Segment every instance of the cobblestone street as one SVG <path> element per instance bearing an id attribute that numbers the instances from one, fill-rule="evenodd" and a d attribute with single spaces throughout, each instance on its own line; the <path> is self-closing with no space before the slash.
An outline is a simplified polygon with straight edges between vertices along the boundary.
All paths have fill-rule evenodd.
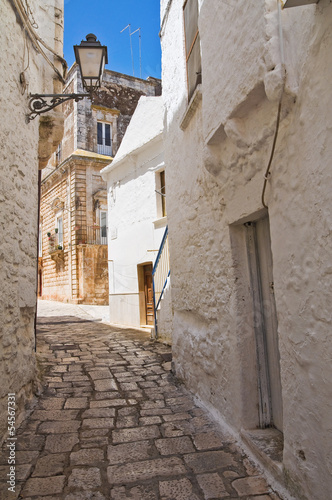
<path id="1" fill-rule="evenodd" d="M 85 313 L 80 317 L 63 315 L 71 311 L 70 307 L 59 316 L 39 317 L 37 341 L 40 365 L 44 373 L 45 388 L 29 417 L 17 431 L 16 460 L 16 495 L 7 491 L 7 486 L 2 483 L 2 500 L 14 498 L 60 500 L 123 500 L 127 499 L 148 500 L 183 500 L 245 498 L 265 500 L 276 500 L 281 498 L 273 493 L 262 474 L 233 443 L 224 439 L 206 412 L 195 404 L 192 396 L 175 380 L 170 371 L 171 349 L 167 346 L 151 341 L 149 334 L 136 330 L 116 328 L 93 320 Z M 4 443 L 1 466 L 2 478 L 8 473 L 6 442 Z"/>

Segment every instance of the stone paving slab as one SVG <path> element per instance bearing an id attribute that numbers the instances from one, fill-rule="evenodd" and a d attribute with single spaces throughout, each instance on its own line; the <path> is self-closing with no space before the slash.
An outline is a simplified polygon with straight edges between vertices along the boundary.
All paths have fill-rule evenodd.
<path id="1" fill-rule="evenodd" d="M 167 346 L 153 341 L 148 334 L 139 330 L 119 328 L 89 320 L 80 310 L 80 317 L 66 315 L 38 317 L 37 352 L 44 376 L 44 390 L 27 419 L 17 431 L 16 454 L 16 493 L 8 492 L 6 482 L 8 452 L 4 443 L 1 456 L 0 468 L 1 480 L 0 500 L 22 499 L 27 500 L 208 500 L 224 499 L 281 500 L 267 483 L 262 472 L 231 442 L 225 439 L 207 413 L 196 405 L 190 393 L 178 383 L 170 372 L 171 349 Z M 75 314 L 75 306 L 71 305 L 62 310 Z M 57 304 L 55 309 L 61 312 L 61 305 Z"/>

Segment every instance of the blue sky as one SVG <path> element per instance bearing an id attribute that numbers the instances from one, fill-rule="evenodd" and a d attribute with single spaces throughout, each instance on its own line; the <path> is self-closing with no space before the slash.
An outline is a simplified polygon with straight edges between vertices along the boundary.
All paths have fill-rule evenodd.
<path id="1" fill-rule="evenodd" d="M 133 69 L 130 45 L 129 28 L 121 33 L 119 32 L 130 23 L 132 32 L 141 27 L 141 46 L 142 76 L 143 80 L 150 76 L 161 78 L 161 54 L 159 37 L 160 21 L 160 0 L 64 0 L 65 12 L 64 23 L 64 56 L 70 67 L 75 60 L 73 46 L 80 43 L 88 33 L 94 33 L 102 44 L 108 46 L 108 64 L 105 68 L 133 76 Z M 131 36 L 133 51 L 135 76 L 140 77 L 139 42 L 139 31 Z"/>

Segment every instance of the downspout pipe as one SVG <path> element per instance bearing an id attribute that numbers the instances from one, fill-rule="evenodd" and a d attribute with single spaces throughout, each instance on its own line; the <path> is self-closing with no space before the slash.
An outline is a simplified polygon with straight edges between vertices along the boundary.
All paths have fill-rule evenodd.
<path id="1" fill-rule="evenodd" d="M 36 353 L 37 347 L 37 318 L 38 296 L 38 278 L 39 270 L 38 266 L 39 248 L 39 239 L 40 235 L 38 234 L 40 233 L 39 229 L 40 225 L 40 216 L 41 194 L 41 187 L 42 171 L 38 169 L 38 191 L 37 214 L 37 247 L 36 270 L 36 302 L 34 322 L 34 350 Z"/>

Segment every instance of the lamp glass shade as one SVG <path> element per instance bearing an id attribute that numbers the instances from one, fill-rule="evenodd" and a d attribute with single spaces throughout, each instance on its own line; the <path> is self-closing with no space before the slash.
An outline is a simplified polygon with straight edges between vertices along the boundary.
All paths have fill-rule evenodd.
<path id="1" fill-rule="evenodd" d="M 96 39 L 95 35 L 90 34 L 86 36 L 87 41 L 82 41 L 79 46 L 74 46 L 75 56 L 81 72 L 83 87 L 90 92 L 100 86 L 105 64 L 107 61 L 107 47 L 100 44 Z"/>
<path id="2" fill-rule="evenodd" d="M 281 0 L 282 7 L 285 8 L 293 7 L 310 5 L 311 4 L 315 4 L 319 2 L 319 0 Z"/>

